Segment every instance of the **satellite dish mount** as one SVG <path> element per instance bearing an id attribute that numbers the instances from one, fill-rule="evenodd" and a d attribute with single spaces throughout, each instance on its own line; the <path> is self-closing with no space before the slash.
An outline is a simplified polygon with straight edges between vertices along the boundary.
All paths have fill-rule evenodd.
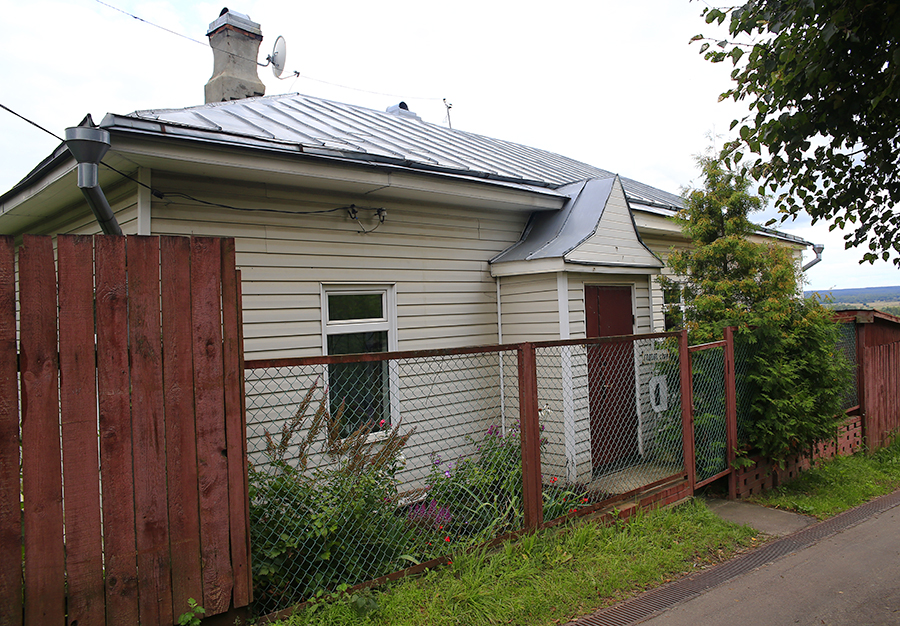
<path id="1" fill-rule="evenodd" d="M 286 44 L 285 40 L 282 36 L 278 36 L 273 47 L 272 53 L 267 56 L 266 64 L 258 63 L 259 66 L 264 67 L 271 65 L 274 77 L 284 80 L 288 77 L 282 77 L 286 62 Z M 299 76 L 299 72 L 294 71 L 289 75 L 294 76 Z"/>

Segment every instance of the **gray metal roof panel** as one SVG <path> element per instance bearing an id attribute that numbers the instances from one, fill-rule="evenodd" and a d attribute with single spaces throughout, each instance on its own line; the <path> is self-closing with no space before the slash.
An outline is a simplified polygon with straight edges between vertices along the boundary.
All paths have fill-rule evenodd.
<path id="1" fill-rule="evenodd" d="M 128 115 L 114 117 L 148 120 L 179 127 L 181 136 L 190 136 L 190 129 L 221 132 L 223 142 L 246 143 L 245 138 L 253 138 L 252 145 L 268 140 L 280 143 L 343 146 L 347 153 L 362 156 L 376 154 L 397 158 L 412 167 L 419 163 L 458 171 L 491 175 L 554 187 L 589 178 L 609 178 L 611 172 L 547 151 L 425 122 L 418 119 L 297 94 L 261 97 L 184 108 L 137 111 Z"/>
<path id="2" fill-rule="evenodd" d="M 554 212 L 533 214 L 525 231 L 519 242 L 492 259 L 490 263 L 557 258 L 561 258 L 591 236 L 596 230 L 613 187 L 615 177 L 601 179 L 592 179 L 575 183 L 559 188 L 559 192 L 569 195 L 570 199 L 562 209 Z"/>

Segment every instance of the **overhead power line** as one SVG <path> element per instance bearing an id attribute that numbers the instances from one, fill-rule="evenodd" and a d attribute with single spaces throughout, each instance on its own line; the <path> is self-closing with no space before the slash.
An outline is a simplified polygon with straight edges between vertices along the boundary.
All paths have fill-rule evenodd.
<path id="1" fill-rule="evenodd" d="M 291 75 L 315 82 L 340 88 L 374 95 L 411 100 L 424 101 L 435 101 L 442 100 L 442 98 L 432 97 L 426 97 L 404 96 L 382 92 L 362 89 L 319 79 L 308 76 L 296 71 L 290 71 Z M 94 0 L 99 4 L 119 12 L 141 22 L 200 45 L 206 48 L 210 47 L 208 43 L 188 36 L 140 17 L 132 13 L 101 0 Z M 258 63 L 258 59 L 250 59 L 231 52 L 223 51 L 233 57 L 249 61 L 254 63 Z"/>

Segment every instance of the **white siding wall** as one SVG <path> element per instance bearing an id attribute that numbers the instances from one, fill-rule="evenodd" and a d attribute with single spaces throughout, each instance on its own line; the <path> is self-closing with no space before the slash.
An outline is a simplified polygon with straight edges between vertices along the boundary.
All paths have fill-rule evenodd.
<path id="1" fill-rule="evenodd" d="M 322 354 L 319 283 L 371 283 L 396 285 L 398 324 L 398 349 L 409 350 L 497 343 L 496 284 L 490 274 L 488 260 L 519 239 L 528 215 L 392 203 L 371 203 L 360 197 L 329 197 L 258 184 L 233 184 L 223 181 L 199 181 L 153 171 L 154 186 L 164 190 L 181 189 L 210 201 L 242 207 L 297 211 L 293 214 L 262 212 L 243 212 L 200 205 L 187 201 L 154 200 L 152 219 L 153 234 L 232 236 L 236 238 L 237 260 L 243 279 L 245 345 L 247 358 L 273 358 Z M 387 208 L 387 219 L 373 232 L 363 235 L 344 210 L 314 215 L 301 215 L 305 211 L 322 211 L 352 204 Z M 377 225 L 371 211 L 359 210 L 360 224 L 368 230 Z"/>
<path id="2" fill-rule="evenodd" d="M 618 180 L 613 186 L 596 231 L 593 235 L 571 252 L 565 255 L 566 261 L 574 261 L 605 264 L 625 264 L 643 267 L 657 265 L 658 261 L 650 254 L 637 237 L 621 184 Z"/>
<path id="3" fill-rule="evenodd" d="M 322 355 L 320 283 L 395 284 L 397 307 L 397 349 L 410 350 L 494 344 L 498 341 L 496 286 L 487 261 L 518 240 L 528 215 L 393 203 L 373 203 L 358 197 L 330 197 L 258 184 L 237 185 L 222 181 L 198 181 L 153 171 L 153 186 L 168 191 L 183 188 L 186 193 L 222 204 L 295 213 L 237 211 L 201 205 L 187 201 L 153 201 L 152 228 L 154 234 L 234 236 L 242 276 L 246 359 Z M 416 431 L 403 451 L 407 466 L 400 476 L 402 492 L 423 487 L 435 452 L 447 462 L 473 453 L 490 424 L 503 422 L 498 354 L 398 363 L 391 381 L 392 416 Z M 311 384 L 306 378 L 274 373 L 268 384 L 287 390 L 276 397 L 277 403 L 248 389 L 248 423 L 259 425 L 249 437 L 253 460 L 260 462 L 264 430 L 276 434 Z M 385 223 L 379 225 L 370 210 L 359 209 L 360 223 L 354 222 L 344 209 L 326 213 L 302 214 L 352 205 L 387 208 Z M 361 235 L 360 224 L 366 229 L 375 231 Z M 515 389 L 504 395 L 515 397 Z"/>
<path id="4" fill-rule="evenodd" d="M 663 291 L 658 281 L 654 277 L 651 281 L 651 304 L 652 332 L 665 332 L 664 308 Z M 644 241 L 650 249 L 666 263 L 673 247 L 677 249 L 687 249 L 687 241 L 679 240 L 677 245 L 671 240 L 655 237 L 643 237 Z M 674 277 L 674 274 L 666 264 L 661 273 L 668 277 Z"/>
<path id="5" fill-rule="evenodd" d="M 559 309 L 556 274 L 533 274 L 533 275 L 502 277 L 500 287 L 501 311 L 504 343 L 516 343 L 526 341 L 552 341 L 560 339 Z"/>

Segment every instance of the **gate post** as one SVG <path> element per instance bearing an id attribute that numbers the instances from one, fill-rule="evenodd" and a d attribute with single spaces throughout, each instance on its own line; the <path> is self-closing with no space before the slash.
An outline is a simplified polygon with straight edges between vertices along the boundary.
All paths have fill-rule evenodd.
<path id="1" fill-rule="evenodd" d="M 726 459 L 730 472 L 728 476 L 729 492 L 729 499 L 737 499 L 737 493 L 736 474 L 734 470 L 735 457 L 738 444 L 737 437 L 736 376 L 734 342 L 734 327 L 725 327 L 724 336 L 726 342 L 725 351 L 725 387 L 726 409 Z"/>
<path id="2" fill-rule="evenodd" d="M 537 530 L 543 520 L 540 445 L 540 429 L 538 421 L 538 397 L 535 349 L 533 343 L 523 343 L 518 350 L 519 396 L 524 516 L 524 526 L 527 531 Z"/>
<path id="3" fill-rule="evenodd" d="M 691 496 L 694 492 L 696 483 L 696 467 L 694 443 L 693 414 L 693 389 L 691 360 L 687 330 L 682 330 L 679 340 L 679 354 L 682 420 L 683 443 L 683 452 L 685 468 L 688 478 Z"/>

